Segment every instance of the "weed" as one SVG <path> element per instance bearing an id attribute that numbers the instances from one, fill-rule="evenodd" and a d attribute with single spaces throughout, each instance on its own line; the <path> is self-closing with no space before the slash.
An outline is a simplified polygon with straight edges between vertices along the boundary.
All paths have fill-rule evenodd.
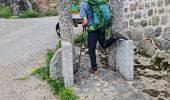
<path id="1" fill-rule="evenodd" d="M 25 77 L 21 77 L 15 80 L 26 80 L 30 78 L 27 76 L 23 76 Z"/>
<path id="2" fill-rule="evenodd" d="M 74 44 L 85 43 L 87 42 L 87 37 L 88 35 L 84 32 L 82 32 L 82 33 L 75 36 L 74 40 Z"/>
<path id="3" fill-rule="evenodd" d="M 19 13 L 20 18 L 34 18 L 39 17 L 40 14 L 36 11 L 32 10 L 26 10 L 28 11 L 23 11 L 20 15 Z"/>
<path id="4" fill-rule="evenodd" d="M 54 95 L 58 95 L 65 89 L 64 86 L 64 80 L 62 79 L 58 80 L 50 78 L 47 80 L 47 81 L 50 86 L 51 87 L 54 94 Z"/>
<path id="5" fill-rule="evenodd" d="M 56 46 L 58 50 L 60 47 L 61 49 L 61 41 L 60 39 Z"/>
<path id="6" fill-rule="evenodd" d="M 60 100 L 78 100 L 79 99 L 77 95 L 75 95 L 74 91 L 71 89 L 69 88 L 67 88 L 61 92 L 60 96 Z"/>
<path id="7" fill-rule="evenodd" d="M 50 62 L 54 54 L 54 53 L 51 49 L 47 49 L 46 60 L 47 66 L 51 65 L 50 64 Z"/>
<path id="8" fill-rule="evenodd" d="M 0 17 L 7 18 L 11 17 L 13 14 L 12 15 L 12 10 L 8 7 L 1 5 L 0 6 Z"/>

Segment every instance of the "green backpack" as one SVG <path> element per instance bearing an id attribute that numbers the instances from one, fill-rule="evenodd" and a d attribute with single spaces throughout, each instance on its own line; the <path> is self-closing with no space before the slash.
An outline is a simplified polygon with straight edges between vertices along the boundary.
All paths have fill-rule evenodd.
<path id="1" fill-rule="evenodd" d="M 99 29 L 103 31 L 103 32 L 108 28 L 111 26 L 112 22 L 112 16 L 110 8 L 108 4 L 107 5 L 108 1 L 109 0 L 87 0 L 87 1 L 91 6 L 93 10 L 94 18 L 94 24 L 89 26 L 89 29 L 87 30 L 92 31 L 96 29 Z"/>

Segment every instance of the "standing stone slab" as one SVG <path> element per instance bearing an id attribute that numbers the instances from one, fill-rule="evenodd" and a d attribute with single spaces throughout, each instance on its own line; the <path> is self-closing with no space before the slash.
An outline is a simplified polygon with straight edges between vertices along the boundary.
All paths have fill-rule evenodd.
<path id="1" fill-rule="evenodd" d="M 134 76 L 134 68 L 133 53 L 133 41 L 131 40 L 119 40 L 118 42 L 117 40 L 116 47 L 117 45 L 116 52 L 116 68 L 119 73 L 127 80 L 129 80 L 127 81 L 133 80 Z"/>
<path id="2" fill-rule="evenodd" d="M 62 45 L 62 66 L 63 70 L 61 71 L 63 71 L 64 81 L 65 87 L 69 87 L 74 85 L 73 74 L 73 52 L 72 54 L 73 49 L 72 44 L 70 42 L 66 42 L 62 41 L 61 43 Z"/>
<path id="3" fill-rule="evenodd" d="M 73 58 L 74 60 L 73 53 L 73 49 L 74 49 L 72 45 L 73 45 L 73 24 L 71 10 L 72 0 L 59 0 L 59 17 L 60 31 L 61 35 L 62 51 L 62 68 L 65 86 L 66 87 L 74 86 L 73 85 Z"/>
<path id="4" fill-rule="evenodd" d="M 113 14 L 112 27 L 112 33 L 114 33 L 114 31 L 121 33 L 123 33 L 124 28 L 123 25 L 123 21 L 124 23 L 123 18 L 123 5 L 124 1 L 122 0 L 110 0 L 110 1 L 109 3 Z M 109 67 L 113 68 L 111 69 L 116 69 L 115 66 L 115 47 L 113 44 L 110 48 L 109 46 L 108 63 Z"/>
<path id="5" fill-rule="evenodd" d="M 60 47 L 56 52 L 51 60 L 50 65 L 50 77 L 56 79 L 61 79 L 62 77 L 62 66 L 61 68 L 62 65 L 61 64 L 62 60 L 61 62 L 62 53 L 61 55 L 62 52 Z"/>

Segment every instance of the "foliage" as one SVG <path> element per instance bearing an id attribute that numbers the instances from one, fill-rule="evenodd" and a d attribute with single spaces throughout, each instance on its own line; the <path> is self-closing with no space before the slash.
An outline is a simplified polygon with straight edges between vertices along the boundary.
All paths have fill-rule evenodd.
<path id="1" fill-rule="evenodd" d="M 12 10 L 8 7 L 2 6 L 4 5 L 0 5 L 0 17 L 7 18 L 11 17 L 13 14 L 12 15 Z"/>
<path id="2" fill-rule="evenodd" d="M 154 65 L 160 68 L 161 70 L 161 66 L 160 66 L 162 61 L 164 60 L 164 59 L 157 56 L 156 56 L 153 62 L 153 66 Z"/>
<path id="3" fill-rule="evenodd" d="M 59 95 L 61 100 L 78 100 L 78 95 L 77 97 L 73 90 L 69 89 L 70 88 L 65 88 L 64 86 L 64 82 L 63 78 L 61 79 L 55 80 L 57 79 L 50 78 L 49 68 L 50 64 L 50 62 L 54 54 L 54 52 L 52 50 L 48 49 L 47 48 L 46 59 L 46 65 L 42 67 L 39 68 L 35 68 L 32 70 L 33 74 L 39 77 L 44 80 L 48 80 L 47 81 L 49 85 L 52 89 L 54 95 Z"/>
<path id="4" fill-rule="evenodd" d="M 88 36 L 85 32 L 81 32 L 83 33 L 79 34 L 74 37 L 74 44 L 85 43 L 87 42 L 87 36 Z"/>
<path id="5" fill-rule="evenodd" d="M 25 10 L 27 11 L 23 11 L 20 15 L 19 13 L 20 18 L 35 18 L 40 16 L 40 15 L 37 11 L 31 10 Z"/>
<path id="6" fill-rule="evenodd" d="M 71 89 L 69 88 L 67 88 L 61 92 L 60 96 L 60 100 L 78 100 L 79 99 L 77 95 L 75 95 L 74 91 Z"/>
<path id="7" fill-rule="evenodd" d="M 46 60 L 47 65 L 49 66 L 51 60 L 54 54 L 54 53 L 51 49 L 47 49 Z"/>
<path id="8" fill-rule="evenodd" d="M 48 81 L 48 83 L 52 89 L 52 90 L 54 94 L 54 95 L 58 95 L 65 89 L 64 86 L 64 80 L 62 79 L 58 80 L 50 78 L 46 81 Z"/>
<path id="9" fill-rule="evenodd" d="M 57 13 L 52 11 L 48 11 L 46 12 L 42 12 L 44 13 L 40 12 L 42 17 L 45 16 L 57 16 L 59 14 Z"/>
<path id="10" fill-rule="evenodd" d="M 61 48 L 61 41 L 60 39 L 57 45 L 56 44 L 57 49 Z"/>

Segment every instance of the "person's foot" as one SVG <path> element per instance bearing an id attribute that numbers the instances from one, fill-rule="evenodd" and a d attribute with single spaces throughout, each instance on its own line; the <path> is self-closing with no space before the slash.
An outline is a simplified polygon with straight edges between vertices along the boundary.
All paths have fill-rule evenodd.
<path id="1" fill-rule="evenodd" d="M 114 38 L 118 39 L 122 39 L 129 40 L 121 34 L 117 32 L 114 32 L 113 37 Z"/>
<path id="2" fill-rule="evenodd" d="M 89 68 L 89 72 L 92 74 L 98 75 L 99 71 L 99 69 L 98 68 L 94 70 L 95 69 Z"/>

